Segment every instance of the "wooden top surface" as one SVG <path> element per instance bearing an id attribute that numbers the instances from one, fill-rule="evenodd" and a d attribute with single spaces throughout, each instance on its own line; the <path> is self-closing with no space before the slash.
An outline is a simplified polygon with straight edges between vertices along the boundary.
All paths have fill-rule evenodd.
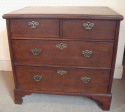
<path id="1" fill-rule="evenodd" d="M 124 17 L 111 9 L 107 7 L 93 7 L 85 6 L 87 7 L 81 6 L 29 6 L 31 7 L 27 7 L 8 13 L 3 15 L 3 18 L 72 18 L 89 19 L 103 19 L 118 20 L 122 20 L 123 18 Z"/>

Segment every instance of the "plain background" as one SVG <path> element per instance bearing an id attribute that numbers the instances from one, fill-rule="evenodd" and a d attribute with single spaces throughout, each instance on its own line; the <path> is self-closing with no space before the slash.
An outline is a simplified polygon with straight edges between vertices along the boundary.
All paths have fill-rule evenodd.
<path id="1" fill-rule="evenodd" d="M 28 6 L 107 6 L 119 13 L 125 17 L 125 0 L 60 0 L 56 1 L 52 0 L 20 0 L 22 1 L 16 0 L 1 0 L 0 3 L 0 70 L 9 71 L 11 71 L 10 56 L 9 54 L 8 43 L 6 30 L 6 26 L 5 19 L 2 19 L 2 15 L 9 12 Z M 116 68 L 118 68 L 122 67 L 122 63 L 124 47 L 125 40 L 124 35 L 125 37 L 125 20 L 124 20 L 121 22 L 120 31 L 119 39 L 118 50 L 116 64 Z M 115 74 L 116 79 L 117 78 L 121 78 L 120 73 L 119 74 Z"/>

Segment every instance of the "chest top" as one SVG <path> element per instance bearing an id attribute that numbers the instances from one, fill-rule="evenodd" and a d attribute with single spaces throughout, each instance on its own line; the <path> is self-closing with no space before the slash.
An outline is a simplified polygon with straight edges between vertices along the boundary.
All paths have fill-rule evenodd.
<path id="1" fill-rule="evenodd" d="M 98 19 L 115 20 L 122 20 L 123 18 L 124 17 L 111 9 L 107 7 L 89 7 L 85 6 L 87 7 L 79 6 L 80 7 L 76 6 L 36 6 L 38 7 L 34 6 L 29 6 L 31 7 L 27 7 L 8 13 L 3 15 L 3 18 L 70 18 L 74 19 L 72 18 L 83 19 Z"/>

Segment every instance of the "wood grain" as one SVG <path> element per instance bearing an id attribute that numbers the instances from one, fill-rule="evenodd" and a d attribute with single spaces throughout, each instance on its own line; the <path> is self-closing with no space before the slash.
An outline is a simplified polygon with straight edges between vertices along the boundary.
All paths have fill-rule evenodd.
<path id="1" fill-rule="evenodd" d="M 109 68 L 111 67 L 111 63 L 113 50 L 113 43 L 111 42 L 92 42 L 74 41 L 49 41 L 31 40 L 12 40 L 12 41 L 14 52 L 15 63 L 20 64 L 26 64 L 35 65 L 33 64 L 42 65 L 56 65 L 73 66 L 90 67 L 105 67 Z M 93 52 L 91 56 L 89 57 L 88 58 L 83 56 L 82 51 L 86 51 L 84 50 L 89 50 Z M 40 54 L 36 56 L 31 53 L 31 49 L 32 49 L 36 48 L 41 50 Z M 67 45 L 67 47 L 63 49 L 61 49 L 57 48 L 56 45 L 62 43 Z"/>
<path id="2" fill-rule="evenodd" d="M 102 39 L 100 40 L 109 39 L 114 39 L 114 35 L 116 22 L 114 21 L 103 21 L 99 20 L 101 21 L 97 20 L 63 20 L 63 38 L 74 39 L 74 38 L 76 39 L 78 38 L 83 39 L 81 38 L 90 39 Z M 88 23 L 86 22 L 94 23 L 94 27 L 93 28 L 89 30 L 85 29 L 85 27 L 83 27 L 83 24 L 86 23 Z"/>
<path id="3" fill-rule="evenodd" d="M 115 38 L 113 51 L 112 64 L 112 69 L 110 75 L 109 85 L 108 89 L 108 93 L 111 93 L 112 84 L 113 80 L 114 72 L 116 59 L 117 50 L 118 40 L 119 33 L 120 21 L 118 21 L 116 22 L 115 33 Z"/>
<path id="4" fill-rule="evenodd" d="M 18 89 L 35 90 L 53 91 L 71 92 L 88 93 L 107 93 L 107 89 L 109 78 L 110 71 L 108 70 L 97 70 L 83 69 L 65 68 L 47 67 L 37 67 L 19 66 L 14 66 L 16 67 L 16 71 L 18 83 Z M 85 83 L 80 80 L 81 77 L 86 77 L 91 78 L 90 82 L 86 83 Z M 40 81 L 35 81 L 33 78 L 34 75 L 38 75 L 43 77 L 42 78 Z M 57 70 L 61 70 L 61 69 L 68 72 L 66 74 L 62 75 L 58 73 L 57 74 Z"/>
<path id="5" fill-rule="evenodd" d="M 15 86 L 16 89 L 18 85 L 16 74 L 15 72 L 14 61 L 13 51 L 12 44 L 11 36 L 10 25 L 10 20 L 8 19 L 6 19 L 7 33 L 8 37 L 9 49 L 10 53 L 11 63 L 13 75 Z"/>
<path id="6" fill-rule="evenodd" d="M 57 19 L 11 19 L 10 23 L 11 29 L 11 37 L 17 37 L 15 38 L 21 37 L 25 37 L 29 36 L 31 38 L 46 37 L 50 37 L 59 38 L 59 20 Z M 27 24 L 30 22 L 32 22 L 33 21 L 37 22 L 40 24 L 35 28 L 29 28 L 31 27 Z"/>
<path id="7" fill-rule="evenodd" d="M 38 7 L 34 6 L 30 6 L 32 7 L 26 7 L 3 15 L 3 18 L 70 18 L 75 19 L 73 18 L 82 19 L 101 19 L 105 20 L 103 19 L 110 20 L 122 20 L 123 18 L 124 17 L 111 9 L 107 7 L 99 7 L 95 6 L 93 7 L 87 6 L 89 7 L 81 6 L 36 6 Z"/>
<path id="8" fill-rule="evenodd" d="M 59 35 L 60 33 L 59 38 L 63 38 L 63 20 L 61 18 L 59 22 L 60 23 L 59 26 Z"/>

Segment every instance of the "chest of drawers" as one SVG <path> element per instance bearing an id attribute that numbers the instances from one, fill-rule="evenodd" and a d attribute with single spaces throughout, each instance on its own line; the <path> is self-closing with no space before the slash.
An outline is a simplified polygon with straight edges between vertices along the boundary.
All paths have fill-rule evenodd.
<path id="1" fill-rule="evenodd" d="M 15 84 L 14 97 L 15 95 L 15 104 L 22 104 L 22 97 L 29 94 L 34 93 L 50 94 L 61 95 L 84 96 L 92 99 L 98 103 L 102 108 L 104 110 L 109 110 L 111 101 L 111 89 L 116 57 L 118 38 L 119 29 L 120 21 L 124 18 L 120 15 L 107 7 L 25 7 L 25 8 L 3 15 L 3 18 L 5 18 L 7 23 L 8 36 L 11 58 L 13 72 Z"/>

